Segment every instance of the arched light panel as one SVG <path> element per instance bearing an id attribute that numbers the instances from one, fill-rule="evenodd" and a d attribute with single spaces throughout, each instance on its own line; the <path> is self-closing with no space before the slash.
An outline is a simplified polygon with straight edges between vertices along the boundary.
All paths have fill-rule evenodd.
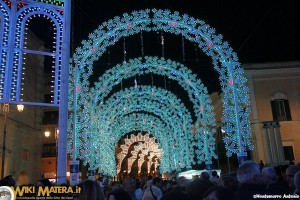
<path id="1" fill-rule="evenodd" d="M 0 4 L 0 32 L 1 36 L 0 45 L 0 90 L 0 100 L 2 100 L 4 96 L 5 82 L 5 77 L 7 76 L 8 70 L 7 66 L 8 60 L 7 61 L 8 57 L 9 45 L 8 47 L 9 39 L 9 29 L 10 21 L 9 8 L 7 5 L 4 1 L 1 1 Z"/>
<path id="2" fill-rule="evenodd" d="M 18 12 L 17 20 L 15 29 L 14 54 L 12 70 L 13 70 L 12 77 L 11 94 L 10 101 L 23 101 L 22 97 L 24 88 L 24 72 L 26 67 L 32 67 L 27 65 L 26 60 L 26 54 L 30 53 L 38 55 L 44 55 L 52 57 L 53 62 L 52 71 L 52 89 L 51 93 L 52 95 L 52 99 L 51 103 L 55 104 L 59 104 L 60 88 L 61 71 L 62 63 L 62 48 L 63 26 L 63 17 L 59 11 L 54 9 L 51 5 L 45 4 L 43 7 L 39 6 L 34 6 L 26 5 L 21 8 Z M 28 48 L 27 43 L 28 25 L 31 19 L 36 17 L 44 17 L 48 19 L 53 25 L 53 31 L 54 29 L 53 38 L 53 52 L 41 51 L 32 50 Z"/>
<path id="3" fill-rule="evenodd" d="M 223 127 L 226 132 L 225 142 L 226 142 L 227 155 L 229 156 L 233 153 L 241 152 L 245 152 L 247 148 L 253 149 L 250 139 L 249 106 L 249 96 L 243 69 L 240 66 L 237 56 L 229 46 L 227 42 L 222 42 L 222 35 L 215 35 L 215 30 L 201 20 L 196 19 L 186 15 L 181 15 L 177 12 L 173 13 L 167 10 L 146 9 L 148 10 L 135 11 L 130 14 L 124 14 L 123 17 L 117 17 L 102 24 L 90 35 L 88 40 L 82 42 L 82 48 L 77 48 L 72 59 L 70 69 L 70 86 L 69 108 L 72 113 L 70 119 L 74 119 L 73 124 L 68 125 L 74 137 L 72 138 L 77 138 L 77 128 L 81 129 L 81 125 L 74 116 L 83 109 L 85 104 L 89 101 L 80 94 L 88 94 L 90 91 L 88 78 L 92 74 L 93 62 L 98 59 L 104 53 L 108 46 L 112 45 L 122 37 L 125 37 L 145 31 L 163 31 L 181 35 L 192 42 L 197 43 L 204 53 L 211 57 L 214 68 L 220 74 L 219 79 L 222 90 L 225 95 L 223 101 L 224 109 L 222 121 L 223 121 Z M 204 128 L 200 131 L 210 134 L 208 129 Z M 203 117 L 204 121 L 210 117 Z M 110 77 L 117 79 L 119 77 Z"/>

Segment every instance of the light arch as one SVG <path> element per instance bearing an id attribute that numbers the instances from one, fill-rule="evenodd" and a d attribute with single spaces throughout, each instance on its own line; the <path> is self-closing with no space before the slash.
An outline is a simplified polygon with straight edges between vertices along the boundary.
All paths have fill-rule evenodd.
<path id="1" fill-rule="evenodd" d="M 110 160 L 110 157 L 114 157 L 115 149 L 112 145 L 105 146 L 109 141 L 114 144 L 118 142 L 122 136 L 133 131 L 139 131 L 146 132 L 152 135 L 156 138 L 159 145 L 163 151 L 163 154 L 161 158 L 161 165 L 164 172 L 175 170 L 180 168 L 174 163 L 170 148 L 174 148 L 169 144 L 173 144 L 173 137 L 164 137 L 172 132 L 165 122 L 156 116 L 151 115 L 143 113 L 137 113 L 137 116 L 141 123 L 135 123 L 136 115 L 130 115 L 120 116 L 115 122 L 112 126 L 114 127 L 114 132 L 119 134 L 114 137 L 98 137 L 96 143 L 97 145 L 102 144 L 96 149 L 101 149 L 101 147 L 107 151 L 111 151 L 106 154 L 101 156 L 100 159 L 94 159 L 92 155 L 85 160 L 95 169 L 99 168 L 104 170 L 102 171 L 110 175 L 115 175 L 116 173 L 115 169 L 116 167 L 115 159 Z M 177 164 L 178 166 L 178 159 Z"/>
<path id="2" fill-rule="evenodd" d="M 70 70 L 70 89 L 69 106 L 71 113 L 71 119 L 74 119 L 71 129 L 72 134 L 77 138 L 77 133 L 76 128 L 72 129 L 77 123 L 75 117 L 80 108 L 76 105 L 83 105 L 88 101 L 79 94 L 89 92 L 89 84 L 88 79 L 92 72 L 92 68 L 93 62 L 101 56 L 108 46 L 112 45 L 121 38 L 138 33 L 141 31 L 155 31 L 159 30 L 176 34 L 180 34 L 189 41 L 197 43 L 200 48 L 211 58 L 215 69 L 219 74 L 220 85 L 224 95 L 223 101 L 224 109 L 222 121 L 223 127 L 226 132 L 225 142 L 226 142 L 227 155 L 230 156 L 234 153 L 244 154 L 247 148 L 254 149 L 250 139 L 251 135 L 249 119 L 250 110 L 249 105 L 249 96 L 243 69 L 241 68 L 236 55 L 229 46 L 228 42 L 222 42 L 222 35 L 215 35 L 215 29 L 206 24 L 201 20 L 196 19 L 185 14 L 181 16 L 178 12 L 172 13 L 168 10 L 147 9 L 140 11 L 135 11 L 130 14 L 125 13 L 122 18 L 116 17 L 104 23 L 89 36 L 89 40 L 82 42 L 83 47 L 76 49 L 71 62 Z"/>
<path id="3" fill-rule="evenodd" d="M 189 130 L 186 131 L 186 128 L 182 127 L 182 122 L 180 122 L 180 118 L 176 117 L 170 113 L 172 108 L 169 108 L 160 104 L 156 102 L 154 103 L 146 100 L 142 100 L 141 103 L 140 110 L 145 112 L 150 113 L 154 110 L 154 111 L 158 108 L 162 110 L 161 115 L 155 115 L 156 117 L 161 119 L 166 125 L 170 130 L 167 134 L 162 134 L 162 137 L 169 137 L 173 139 L 171 143 L 176 145 L 178 149 L 178 159 L 180 159 L 183 166 L 182 167 L 186 165 L 190 166 L 193 161 L 192 149 L 192 145 L 187 145 L 193 142 L 191 141 L 192 134 L 188 135 L 184 131 L 189 132 Z M 123 105 L 116 106 L 114 109 L 120 112 L 116 113 L 111 111 L 115 116 L 113 123 L 105 124 L 109 127 L 114 127 L 109 129 L 104 127 L 100 128 L 93 136 L 92 138 L 96 138 L 99 134 L 100 130 L 104 132 L 100 137 L 111 138 L 116 134 L 116 127 L 120 127 L 121 130 L 125 122 L 117 120 L 121 117 L 125 115 L 131 115 L 136 116 L 136 108 L 133 104 L 130 108 L 130 103 L 126 111 L 122 110 Z M 106 148 L 102 149 L 112 149 L 115 145 L 116 141 L 111 140 L 104 142 L 99 142 L 94 139 L 92 141 L 97 143 L 101 146 L 105 145 Z M 144 105 L 151 105 L 149 106 L 143 106 Z M 98 152 L 101 154 L 102 151 Z M 136 124 L 136 119 L 134 121 Z M 96 154 L 96 156 L 100 154 Z"/>
<path id="4" fill-rule="evenodd" d="M 1 59 L 0 72 L 1 76 L 0 77 L 0 100 L 4 98 L 5 88 L 5 82 L 8 76 L 7 74 L 8 72 L 6 66 L 9 61 L 8 62 L 9 55 L 8 57 L 9 45 L 8 47 L 9 41 L 9 37 L 10 19 L 9 10 L 10 10 L 7 5 L 4 1 L 1 1 L 0 4 L 0 20 L 1 18 L 0 25 L 0 30 L 2 40 L 1 38 L 0 42 L 0 61 Z"/>
<path id="5" fill-rule="evenodd" d="M 24 69 L 27 66 L 24 62 L 25 55 L 28 54 L 41 55 L 50 56 L 54 58 L 53 75 L 54 79 L 53 84 L 52 102 L 47 105 L 54 105 L 58 106 L 60 99 L 60 93 L 62 62 L 62 50 L 63 30 L 63 26 L 64 22 L 63 15 L 51 5 L 44 4 L 43 6 L 31 4 L 32 5 L 25 5 L 19 9 L 16 15 L 15 36 L 13 43 L 14 43 L 15 52 L 14 53 L 12 70 L 13 72 L 11 78 L 11 87 L 10 85 L 11 94 L 10 101 L 24 101 L 22 98 L 23 81 L 22 80 Z M 55 47 L 55 51 L 51 52 L 48 52 L 44 50 L 35 50 L 27 49 L 25 42 L 25 35 L 28 31 L 26 27 L 26 22 L 31 19 L 29 18 L 43 16 L 48 18 L 49 22 L 53 23 L 53 29 L 57 39 L 54 39 Z"/>
<path id="6" fill-rule="evenodd" d="M 197 120 L 194 124 L 196 124 L 198 131 L 195 137 L 196 142 L 196 146 L 200 147 L 204 146 L 204 148 L 199 148 L 196 152 L 198 162 L 207 161 L 211 161 L 211 157 L 216 157 L 214 150 L 214 140 L 213 135 L 215 132 L 215 120 L 212 106 L 210 105 L 211 100 L 207 93 L 207 89 L 206 88 L 192 71 L 180 63 L 171 60 L 167 60 L 163 58 L 146 56 L 143 62 L 141 58 L 129 60 L 129 62 L 118 65 L 106 71 L 99 79 L 93 88 L 90 89 L 90 98 L 83 97 L 85 104 L 81 106 L 85 107 L 86 112 L 81 114 L 77 124 L 82 124 L 76 131 L 88 132 L 90 125 L 89 121 L 97 120 L 98 121 L 104 121 L 96 118 L 93 119 L 90 115 L 95 116 L 102 111 L 98 108 L 98 104 L 102 105 L 105 97 L 109 94 L 114 85 L 118 84 L 121 80 L 138 75 L 153 73 L 153 74 L 164 75 L 179 82 L 183 89 L 188 92 L 189 98 L 193 105 L 195 115 Z M 141 72 L 141 67 L 144 70 Z"/>
<path id="7" fill-rule="evenodd" d="M 149 153 L 150 155 L 148 157 L 149 161 L 148 170 L 149 172 L 149 167 L 151 167 L 151 163 L 154 156 L 157 155 L 158 158 L 160 158 L 162 154 L 162 152 L 160 148 L 158 143 L 155 142 L 156 138 L 155 137 L 151 137 L 150 134 L 146 133 L 147 134 L 142 134 L 140 131 L 137 135 L 131 134 L 129 138 L 125 138 L 124 140 L 124 144 L 120 145 L 121 151 L 117 156 L 118 162 L 117 169 L 117 173 L 119 173 L 120 172 L 122 163 L 125 157 L 128 155 L 130 146 L 135 145 L 133 144 L 138 143 L 138 145 L 134 146 L 134 150 L 130 153 L 136 157 L 137 158 L 139 150 L 143 156 L 145 156 Z"/>
<path id="8" fill-rule="evenodd" d="M 122 127 L 122 125 L 116 126 L 116 132 L 120 132 L 119 139 L 125 134 L 132 131 L 139 131 L 146 132 L 154 136 L 157 140 L 158 145 L 161 147 L 162 151 L 161 161 L 161 165 L 165 172 L 169 172 L 173 170 L 178 170 L 182 167 L 177 164 L 181 161 L 184 162 L 182 157 L 178 157 L 176 154 L 176 164 L 173 160 L 172 148 L 179 148 L 169 144 L 174 144 L 174 137 L 165 137 L 171 133 L 169 128 L 165 125 L 164 121 L 160 119 L 156 116 L 151 115 L 142 113 L 138 113 L 138 117 L 143 122 L 136 124 L 134 120 L 133 122 L 134 116 L 130 115 L 131 116 L 122 116 L 117 120 L 126 122 L 126 127 Z"/>

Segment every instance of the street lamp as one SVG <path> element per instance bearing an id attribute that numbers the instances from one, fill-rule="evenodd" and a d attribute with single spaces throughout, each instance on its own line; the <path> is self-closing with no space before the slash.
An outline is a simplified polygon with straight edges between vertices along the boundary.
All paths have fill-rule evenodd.
<path id="1" fill-rule="evenodd" d="M 9 112 L 9 105 L 8 103 L 4 103 L 3 106 L 4 122 L 3 140 L 2 151 L 2 162 L 1 175 L 1 179 L 5 178 L 4 177 L 4 170 L 5 162 L 6 146 L 6 135 L 7 129 L 6 131 L 7 125 L 7 115 Z M 22 112 L 24 109 L 24 105 L 17 105 L 17 108 L 19 112 Z"/>

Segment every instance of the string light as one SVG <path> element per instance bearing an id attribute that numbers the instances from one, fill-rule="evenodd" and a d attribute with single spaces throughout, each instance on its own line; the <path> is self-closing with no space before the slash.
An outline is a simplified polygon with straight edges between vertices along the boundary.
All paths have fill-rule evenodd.
<path id="1" fill-rule="evenodd" d="M 122 79 L 129 75 L 139 74 L 141 64 L 145 66 L 143 69 L 144 73 L 155 73 L 159 75 L 166 75 L 179 82 L 180 85 L 189 91 L 189 96 L 194 105 L 194 109 L 195 115 L 199 117 L 196 122 L 197 127 L 197 131 L 195 135 L 195 146 L 204 147 L 196 152 L 198 161 L 208 159 L 205 153 L 213 156 L 214 152 L 212 151 L 213 141 L 212 137 L 214 132 L 208 125 L 213 122 L 214 116 L 209 100 L 206 99 L 207 91 L 200 82 L 193 77 L 190 70 L 182 71 L 176 68 L 169 71 L 169 65 L 160 62 L 164 59 L 154 58 L 146 59 L 145 63 L 141 63 L 141 59 L 135 59 L 128 62 L 131 66 L 125 65 L 117 65 L 124 71 L 119 71 L 119 76 L 113 83 L 107 82 L 107 85 L 98 85 L 93 88 L 89 88 L 88 78 L 92 73 L 93 62 L 101 56 L 107 47 L 111 45 L 109 38 L 111 30 L 116 34 L 115 41 L 118 41 L 121 37 L 125 37 L 145 31 L 162 31 L 171 33 L 182 34 L 183 37 L 194 43 L 207 55 L 212 58 L 212 62 L 216 71 L 221 75 L 219 77 L 221 88 L 224 94 L 223 103 L 224 110 L 222 119 L 225 136 L 227 155 L 230 156 L 234 153 L 243 153 L 247 148 L 252 149 L 253 147 L 250 140 L 251 133 L 249 120 L 250 108 L 249 96 L 243 69 L 240 66 L 236 53 L 232 51 L 227 42 L 222 42 L 222 35 L 215 35 L 215 30 L 201 20 L 195 19 L 186 15 L 181 16 L 178 12 L 172 13 L 168 10 L 147 9 L 142 11 L 135 11 L 131 14 L 124 14 L 122 18 L 116 17 L 108 22 L 104 22 L 99 28 L 90 35 L 89 40 L 82 42 L 82 48 L 77 48 L 72 60 L 70 70 L 70 84 L 74 85 L 69 92 L 69 101 L 71 106 L 75 100 L 77 106 L 75 110 L 83 109 L 83 113 L 74 121 L 70 122 L 69 127 L 69 131 L 80 130 L 81 137 L 86 135 L 89 126 L 88 119 L 90 119 L 86 104 L 91 101 L 102 102 L 104 97 L 111 89 L 112 85 L 120 83 Z M 162 169 L 169 170 L 175 167 L 171 158 L 162 161 Z M 102 91 L 98 96 L 74 95 L 76 85 L 80 84 L 83 88 L 78 94 L 93 94 L 97 91 Z M 116 173 L 115 169 L 108 169 L 107 166 L 111 166 L 116 161 L 105 158 L 104 165 L 109 173 Z M 95 52 L 89 50 L 94 46 L 101 47 Z M 164 156 L 169 158 L 170 152 L 164 150 Z M 72 147 L 73 138 L 70 137 L 70 150 L 72 153 Z M 155 68 L 147 65 L 149 61 L 154 64 Z M 79 151 L 86 147 L 81 144 Z M 170 61 L 165 61 L 176 65 L 181 65 Z M 198 85 L 202 90 L 195 89 Z M 71 113 L 70 120 L 74 117 Z M 112 76 L 104 76 L 108 79 Z M 140 123 L 133 125 L 138 127 Z M 113 155 L 106 155 L 110 158 Z M 107 146 L 107 148 L 112 148 L 112 146 Z M 75 75 L 79 75 L 80 79 Z M 215 127 L 213 123 L 211 127 Z M 168 150 L 168 146 L 164 146 Z"/>

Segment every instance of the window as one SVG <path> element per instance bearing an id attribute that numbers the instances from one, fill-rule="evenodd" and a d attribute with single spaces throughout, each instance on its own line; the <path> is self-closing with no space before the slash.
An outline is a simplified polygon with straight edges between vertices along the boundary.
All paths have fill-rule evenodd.
<path id="1" fill-rule="evenodd" d="M 25 161 L 27 161 L 29 157 L 29 151 L 24 149 L 23 151 L 22 149 L 21 155 L 21 159 Z"/>
<path id="2" fill-rule="evenodd" d="M 291 121 L 291 115 L 289 103 L 288 98 L 284 93 L 280 92 L 275 92 L 271 97 L 271 105 L 273 117 L 274 122 L 275 121 Z"/>
<path id="3" fill-rule="evenodd" d="M 273 118 L 274 121 L 291 121 L 291 114 L 290 112 L 289 101 L 285 99 L 274 99 L 276 100 L 272 100 L 271 103 Z"/>
<path id="4" fill-rule="evenodd" d="M 291 161 L 295 160 L 294 156 L 293 147 L 291 146 L 285 146 L 283 148 L 284 150 L 284 154 L 285 160 Z"/>

